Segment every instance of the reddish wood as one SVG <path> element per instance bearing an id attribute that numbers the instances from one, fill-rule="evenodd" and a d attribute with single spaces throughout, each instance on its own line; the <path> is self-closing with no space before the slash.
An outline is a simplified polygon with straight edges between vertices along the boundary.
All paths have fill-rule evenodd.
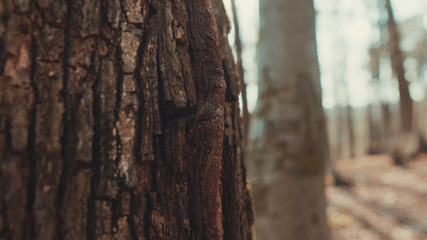
<path id="1" fill-rule="evenodd" d="M 4 17 L 0 22 L 1 53 L 0 60 L 1 77 L 0 99 L 0 239 L 6 239 L 250 239 L 253 220 L 242 155 L 242 130 L 238 107 L 237 73 L 230 47 L 226 39 L 228 33 L 218 27 L 224 25 L 225 10 L 216 5 L 215 12 L 211 1 L 114 0 L 110 1 L 95 0 L 51 1 L 5 1 L 0 9 Z M 225 129 L 225 118 L 232 126 Z"/>

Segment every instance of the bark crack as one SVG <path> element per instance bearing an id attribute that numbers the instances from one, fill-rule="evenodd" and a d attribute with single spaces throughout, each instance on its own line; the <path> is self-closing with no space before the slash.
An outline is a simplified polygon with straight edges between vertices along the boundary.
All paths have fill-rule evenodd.
<path id="1" fill-rule="evenodd" d="M 116 89 L 116 101 L 114 111 L 114 127 L 116 131 L 116 155 L 115 162 L 118 166 L 122 153 L 122 144 L 120 136 L 120 131 L 117 125 L 120 120 L 120 119 L 119 115 L 121 106 L 123 89 L 123 75 L 124 75 L 122 67 L 123 63 L 121 59 L 122 52 L 119 43 L 116 50 L 117 65 L 116 66 L 118 70 L 117 82 Z M 120 25 L 120 29 L 119 32 L 123 31 L 121 26 Z"/>
<path id="2" fill-rule="evenodd" d="M 39 102 L 39 96 L 37 84 L 35 80 L 35 75 L 37 67 L 36 61 L 37 57 L 37 52 L 36 37 L 32 33 L 31 40 L 31 63 L 30 84 L 32 88 L 34 95 L 34 102 L 32 107 L 30 111 L 30 120 L 28 140 L 29 173 L 27 191 L 28 197 L 26 209 L 26 213 L 29 218 L 27 229 L 28 233 L 24 234 L 29 238 L 33 239 L 35 237 L 34 220 L 34 214 L 33 216 L 35 199 L 37 177 L 35 153 L 36 133 L 37 106 Z M 33 13 L 34 3 L 31 4 L 30 12 Z M 31 24 L 33 28 L 36 25 L 33 21 Z"/>
<path id="3" fill-rule="evenodd" d="M 144 101 L 149 99 L 144 99 L 144 81 L 148 81 L 148 79 L 142 79 L 142 72 L 144 61 L 144 55 L 145 51 L 148 47 L 150 40 L 150 29 L 152 18 L 156 13 L 151 4 L 147 3 L 149 8 L 148 15 L 144 18 L 146 19 L 145 24 L 142 29 L 142 35 L 136 57 L 136 67 L 134 73 L 134 77 L 136 80 L 137 91 L 138 97 L 137 96 L 138 105 L 136 127 L 135 156 L 136 164 L 141 164 L 144 157 L 142 148 L 143 140 L 144 118 L 145 114 L 144 110 Z M 151 200 L 147 191 L 140 194 L 145 198 L 146 203 L 145 210 L 142 218 L 144 223 L 143 230 L 145 239 L 150 239 L 150 220 L 152 212 L 147 210 L 151 204 Z M 131 208 L 132 210 L 129 217 L 129 225 L 131 229 L 131 233 L 135 240 L 139 238 L 136 224 L 133 215 L 136 209 L 136 192 L 131 195 Z M 155 174 L 151 174 L 150 184 L 151 186 L 155 185 Z M 154 166 L 146 164 L 146 166 L 152 167 L 150 173 L 155 173 Z M 154 136 L 152 140 L 154 143 Z"/>
<path id="4" fill-rule="evenodd" d="M 63 127 L 61 143 L 61 150 L 60 155 L 62 163 L 62 168 L 59 179 L 57 198 L 56 202 L 57 206 L 57 211 L 56 215 L 57 219 L 57 230 L 56 236 L 59 238 L 64 239 L 64 234 L 62 231 L 62 227 L 64 224 L 62 216 L 63 206 L 63 201 L 66 190 L 67 175 L 69 166 L 68 159 L 73 157 L 68 156 L 70 153 L 68 148 L 70 143 L 69 138 L 70 133 L 74 128 L 74 122 L 72 119 L 72 115 L 70 107 L 69 94 L 68 83 L 70 80 L 70 73 L 68 67 L 70 65 L 69 63 L 71 40 L 70 26 L 72 15 L 72 0 L 67 0 L 66 4 L 67 12 L 65 17 L 64 36 L 64 47 L 62 68 L 63 70 L 63 86 L 62 90 L 64 111 L 63 114 L 63 121 L 64 119 Z"/>
<path id="5" fill-rule="evenodd" d="M 94 239 L 95 228 L 94 224 L 95 216 L 95 205 L 96 191 L 96 187 L 98 183 L 100 166 L 100 116 L 101 112 L 100 101 L 97 91 L 100 81 L 100 72 L 98 68 L 98 73 L 94 83 L 92 87 L 93 96 L 93 109 L 92 109 L 94 120 L 93 132 L 92 155 L 92 161 L 91 168 L 92 174 L 89 198 L 88 199 L 87 226 L 87 239 Z"/>

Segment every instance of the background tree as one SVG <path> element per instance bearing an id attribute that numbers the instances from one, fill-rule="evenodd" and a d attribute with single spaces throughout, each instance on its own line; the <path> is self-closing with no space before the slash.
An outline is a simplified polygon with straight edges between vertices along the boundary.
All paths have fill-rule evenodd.
<path id="1" fill-rule="evenodd" d="M 325 211 L 324 180 L 324 165 L 327 143 L 324 114 L 323 114 L 315 33 L 315 14 L 312 0 L 295 1 L 291 0 L 262 0 L 260 6 L 259 73 L 260 71 L 259 98 L 257 108 L 253 117 L 251 150 L 249 156 L 249 175 L 252 181 L 257 219 L 255 226 L 256 232 L 259 238 L 275 240 L 276 239 L 329 239 L 329 234 Z"/>
<path id="2" fill-rule="evenodd" d="M 409 92 L 409 83 L 405 76 L 405 71 L 403 63 L 404 61 L 404 56 L 400 48 L 400 37 L 397 25 L 395 21 L 390 0 L 385 0 L 385 5 L 388 15 L 387 23 L 389 36 L 389 49 L 393 73 L 395 74 L 398 82 L 400 101 L 399 99 L 400 113 L 400 135 L 398 139 L 395 143 L 394 149 L 392 154 L 393 156 L 394 163 L 398 165 L 404 165 L 406 160 L 411 157 L 417 152 L 419 143 L 417 129 L 414 129 L 413 118 L 413 101 Z"/>
<path id="3" fill-rule="evenodd" d="M 239 92 L 236 69 L 226 37 L 229 27 L 221 1 L 188 0 L 168 1 L 152 0 L 129 1 L 125 0 L 25 1 L 3 1 L 0 5 L 1 16 L 0 27 L 0 67 L 1 71 L 0 110 L 0 238 L 13 239 L 251 239 L 250 228 L 253 220 L 241 152 L 241 123 L 237 101 Z"/>
<path id="4" fill-rule="evenodd" d="M 409 84 L 405 77 L 405 72 L 403 64 L 404 56 L 399 46 L 400 44 L 400 38 L 397 26 L 395 22 L 392 9 L 390 0 L 386 0 L 385 2 L 388 15 L 387 23 L 389 35 L 389 48 L 392 66 L 393 71 L 396 75 L 399 86 L 400 103 L 401 121 L 401 129 L 403 133 L 410 133 L 412 129 L 412 117 L 413 102 L 410 96 L 409 91 Z"/>
<path id="5" fill-rule="evenodd" d="M 394 135 L 394 131 L 392 123 L 392 115 L 390 109 L 391 102 L 383 99 L 382 95 L 388 90 L 384 88 L 384 76 L 381 75 L 381 60 L 384 60 L 384 54 L 385 56 L 387 51 L 385 42 L 386 38 L 385 35 L 387 28 L 383 22 L 380 21 L 374 25 L 379 29 L 380 35 L 379 44 L 372 46 L 369 50 L 369 61 L 368 66 L 371 73 L 372 80 L 369 82 L 372 87 L 371 92 L 372 103 L 367 106 L 367 121 L 369 137 L 368 141 L 367 148 L 369 154 L 386 153 L 391 153 L 391 148 L 392 136 Z M 379 2 L 380 7 L 383 6 Z M 391 79 L 387 79 L 387 81 L 391 81 Z"/>

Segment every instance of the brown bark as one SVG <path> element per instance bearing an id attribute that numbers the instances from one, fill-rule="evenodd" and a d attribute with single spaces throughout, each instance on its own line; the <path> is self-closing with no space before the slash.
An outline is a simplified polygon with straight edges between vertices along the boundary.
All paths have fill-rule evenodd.
<path id="1" fill-rule="evenodd" d="M 246 170 L 244 162 L 245 152 L 246 148 L 244 124 L 245 120 L 241 118 L 239 104 L 237 101 L 240 90 L 238 69 L 239 65 L 236 66 L 231 47 L 228 43 L 228 35 L 231 25 L 225 11 L 224 5 L 222 0 L 213 0 L 213 5 L 215 10 L 222 50 L 226 81 L 232 83 L 228 85 L 225 109 L 226 129 L 224 137 L 224 169 L 228 170 L 223 172 L 223 183 L 233 182 L 238 184 L 224 184 L 222 197 L 223 201 L 223 207 L 224 217 L 223 221 L 224 225 L 224 239 L 231 240 L 237 239 L 248 240 L 252 239 L 253 234 L 252 229 L 254 218 L 250 193 L 248 183 L 246 179 Z"/>
<path id="2" fill-rule="evenodd" d="M 409 84 L 405 77 L 405 72 L 403 64 L 404 58 L 403 54 L 399 47 L 400 43 L 400 38 L 396 23 L 395 22 L 392 9 L 390 0 L 386 0 L 386 7 L 388 14 L 388 20 L 387 22 L 389 34 L 389 47 L 393 71 L 397 78 L 399 87 L 400 103 L 401 129 L 402 133 L 407 134 L 411 133 L 412 127 L 413 102 L 409 93 Z"/>
<path id="3" fill-rule="evenodd" d="M 236 50 L 237 62 L 236 62 L 239 75 L 239 82 L 241 86 L 242 96 L 242 111 L 244 135 L 245 141 L 245 145 L 246 145 L 248 133 L 249 133 L 249 125 L 250 117 L 248 109 L 247 96 L 247 86 L 244 77 L 244 72 L 242 60 L 242 45 L 240 37 L 239 23 L 238 18 L 235 0 L 231 0 L 232 11 L 235 34 L 235 41 L 234 46 L 235 44 Z"/>
<path id="4" fill-rule="evenodd" d="M 1 71 L 0 106 L 0 239 L 251 239 L 251 227 L 253 219 L 242 156 L 242 133 L 237 98 L 239 93 L 236 69 L 230 47 L 226 39 L 229 30 L 223 31 L 225 12 L 220 1 L 209 1 L 116 0 L 112 1 L 95 0 L 52 1 L 2 1 L 0 9 L 3 16 L 0 23 L 0 67 Z"/>

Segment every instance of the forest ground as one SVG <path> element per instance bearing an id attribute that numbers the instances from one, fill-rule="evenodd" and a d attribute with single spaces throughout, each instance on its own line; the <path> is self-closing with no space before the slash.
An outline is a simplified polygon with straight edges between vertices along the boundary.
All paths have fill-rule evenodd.
<path id="1" fill-rule="evenodd" d="M 328 221 L 332 231 L 333 240 L 351 240 L 355 239 L 370 240 L 387 239 L 404 240 L 427 239 L 427 155 L 419 156 L 415 159 L 405 168 L 393 166 L 391 158 L 387 155 L 373 155 L 360 158 L 339 160 L 335 165 L 337 170 L 345 179 L 349 179 L 354 185 L 347 187 L 335 187 L 327 176 L 327 188 L 326 193 L 328 200 Z"/>

